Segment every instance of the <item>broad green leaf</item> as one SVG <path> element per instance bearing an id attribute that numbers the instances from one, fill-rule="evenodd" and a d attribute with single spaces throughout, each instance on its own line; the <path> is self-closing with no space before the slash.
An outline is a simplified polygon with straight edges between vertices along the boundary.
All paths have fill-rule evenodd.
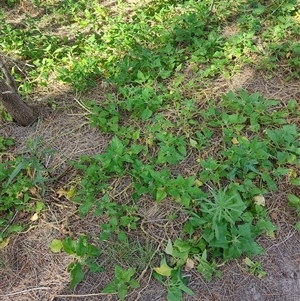
<path id="1" fill-rule="evenodd" d="M 156 200 L 157 202 L 161 202 L 165 197 L 166 199 L 167 194 L 165 190 L 163 188 L 159 188 L 157 191 L 156 196 Z"/>
<path id="2" fill-rule="evenodd" d="M 122 281 L 127 282 L 129 282 L 131 278 L 134 274 L 134 270 L 135 269 L 131 268 L 127 270 L 123 269 L 118 265 L 116 265 L 115 268 L 115 275 L 116 279 L 122 279 Z"/>
<path id="3" fill-rule="evenodd" d="M 205 249 L 202 254 L 201 259 L 202 261 L 206 261 L 207 259 L 207 249 Z"/>
<path id="4" fill-rule="evenodd" d="M 290 171 L 290 169 L 288 168 L 278 167 L 273 173 L 275 177 L 280 177 L 289 173 Z"/>
<path id="5" fill-rule="evenodd" d="M 184 207 L 189 208 L 190 202 L 191 202 L 191 198 L 189 194 L 188 193 L 184 193 L 180 196 L 179 200 L 180 198 L 180 202 Z"/>
<path id="6" fill-rule="evenodd" d="M 140 284 L 134 279 L 132 279 L 129 281 L 130 287 L 135 289 L 140 287 Z"/>
<path id="7" fill-rule="evenodd" d="M 300 198 L 292 194 L 288 193 L 287 196 L 289 203 L 290 206 L 300 206 Z"/>
<path id="8" fill-rule="evenodd" d="M 82 265 L 80 263 L 76 263 L 72 269 L 71 272 L 71 277 L 70 288 L 72 289 L 75 285 L 79 283 L 83 280 L 85 275 L 82 269 Z"/>
<path id="9" fill-rule="evenodd" d="M 120 219 L 120 225 L 125 227 L 129 225 L 131 220 L 131 217 L 129 216 L 122 216 Z"/>
<path id="10" fill-rule="evenodd" d="M 173 186 L 174 187 L 170 187 L 168 190 L 168 193 L 176 200 L 178 200 L 180 196 L 180 192 L 178 188 Z"/>
<path id="11" fill-rule="evenodd" d="M 50 248 L 53 253 L 59 253 L 63 247 L 63 245 L 62 241 L 57 239 L 53 239 L 51 243 L 49 245 Z"/>
<path id="12" fill-rule="evenodd" d="M 127 284 L 122 283 L 118 285 L 118 296 L 120 299 L 122 301 L 124 300 L 127 294 L 128 289 L 126 285 Z"/>
<path id="13" fill-rule="evenodd" d="M 141 115 L 142 120 L 145 120 L 152 116 L 153 112 L 148 108 L 144 109 Z"/>
<path id="14" fill-rule="evenodd" d="M 117 236 L 119 241 L 123 242 L 127 242 L 128 241 L 128 237 L 125 231 L 120 231 Z"/>
<path id="15" fill-rule="evenodd" d="M 122 142 L 118 137 L 114 136 L 112 139 L 109 147 L 113 150 L 116 154 L 121 155 L 123 154 L 125 147 Z"/>
<path id="16" fill-rule="evenodd" d="M 273 225 L 271 221 L 269 220 L 261 220 L 256 224 L 258 224 L 263 227 L 263 228 L 267 235 L 268 236 L 273 239 L 274 237 L 275 239 L 275 232 L 277 229 L 277 227 Z"/>
<path id="17" fill-rule="evenodd" d="M 137 78 L 136 82 L 140 83 L 141 84 L 145 82 L 146 80 L 146 79 L 143 73 L 139 70 L 138 70 L 137 74 Z"/>
<path id="18" fill-rule="evenodd" d="M 103 288 L 102 293 L 115 293 L 117 290 L 117 284 L 116 286 L 115 282 L 112 282 L 108 284 Z"/>
<path id="19" fill-rule="evenodd" d="M 184 241 L 180 238 L 176 240 L 173 247 L 173 257 L 174 257 L 186 260 L 187 259 L 191 249 L 191 242 L 187 240 L 188 241 Z"/>
<path id="20" fill-rule="evenodd" d="M 194 234 L 195 230 L 195 228 L 191 220 L 190 220 L 186 222 L 183 228 L 184 232 L 186 232 L 190 237 Z"/>
<path id="21" fill-rule="evenodd" d="M 180 154 L 184 156 L 186 156 L 186 150 L 185 143 L 183 146 L 182 144 L 177 147 L 177 148 Z"/>
<path id="22" fill-rule="evenodd" d="M 194 292 L 182 282 L 181 282 L 178 287 L 179 289 L 183 291 L 187 294 L 191 296 L 194 295 Z"/>
<path id="23" fill-rule="evenodd" d="M 298 186 L 300 186 L 300 177 L 295 179 L 290 179 L 290 183 L 293 185 Z"/>
<path id="24" fill-rule="evenodd" d="M 246 223 L 239 225 L 237 229 L 237 232 L 238 236 L 242 236 L 244 237 L 251 238 L 251 224 L 249 223 Z"/>
<path id="25" fill-rule="evenodd" d="M 197 268 L 198 272 L 208 281 L 211 281 L 212 279 L 213 274 L 215 270 L 207 261 L 201 260 Z"/>
<path id="26" fill-rule="evenodd" d="M 132 145 L 131 146 L 129 152 L 129 154 L 139 154 L 144 148 L 144 146 L 142 145 L 138 145 L 134 144 Z"/>
<path id="27" fill-rule="evenodd" d="M 297 100 L 293 99 L 292 99 L 288 101 L 288 106 L 287 104 L 288 109 L 292 111 L 296 109 L 298 105 L 298 104 Z"/>
<path id="28" fill-rule="evenodd" d="M 71 239 L 71 238 L 68 237 L 66 238 L 62 241 L 64 251 L 69 254 L 71 255 L 75 255 L 76 251 L 76 242 Z"/>
<path id="29" fill-rule="evenodd" d="M 101 266 L 95 262 L 94 262 L 87 260 L 86 259 L 85 263 L 88 267 L 92 273 L 102 272 L 106 270 Z"/>
<path id="30" fill-rule="evenodd" d="M 132 137 L 133 140 L 138 140 L 140 136 L 140 130 L 136 130 L 138 131 L 133 132 Z"/>
<path id="31" fill-rule="evenodd" d="M 90 210 L 93 204 L 93 202 L 89 200 L 87 200 L 83 202 L 79 207 L 79 212 L 81 216 L 85 216 Z"/>
<path id="32" fill-rule="evenodd" d="M 9 227 L 7 231 L 9 233 L 19 232 L 23 230 L 23 227 L 20 225 L 14 224 L 10 226 Z"/>
<path id="33" fill-rule="evenodd" d="M 184 300 L 182 298 L 182 293 L 181 289 L 175 286 L 171 286 L 168 290 L 167 296 L 167 300 L 170 301 L 180 301 Z"/>
<path id="34" fill-rule="evenodd" d="M 133 268 L 131 268 L 127 270 L 123 270 L 122 280 L 125 282 L 129 282 L 130 281 L 132 276 L 134 275 L 135 271 Z"/>
<path id="35" fill-rule="evenodd" d="M 122 279 L 123 277 L 123 273 L 126 271 L 122 269 L 119 265 L 115 265 L 115 277 L 118 279 Z"/>
<path id="36" fill-rule="evenodd" d="M 87 242 L 86 237 L 81 235 L 79 238 L 76 248 L 76 255 L 81 257 L 85 255 L 87 251 Z"/>
<path id="37" fill-rule="evenodd" d="M 101 250 L 99 250 L 96 246 L 88 244 L 87 248 L 86 255 L 92 257 L 97 257 L 101 254 Z"/>

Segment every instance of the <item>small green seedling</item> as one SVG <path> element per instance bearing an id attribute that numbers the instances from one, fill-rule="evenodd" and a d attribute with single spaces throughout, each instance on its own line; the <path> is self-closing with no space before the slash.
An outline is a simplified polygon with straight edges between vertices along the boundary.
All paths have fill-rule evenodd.
<path id="1" fill-rule="evenodd" d="M 246 265 L 248 270 L 251 275 L 255 275 L 260 279 L 266 276 L 267 273 L 262 269 L 261 264 L 262 263 L 258 263 L 260 262 L 250 260 L 247 256 L 244 260 L 244 262 Z"/>
<path id="2" fill-rule="evenodd" d="M 114 278 L 112 282 L 106 285 L 102 291 L 104 293 L 114 293 L 116 292 L 121 301 L 125 300 L 129 288 L 135 289 L 140 286 L 138 282 L 133 278 L 135 271 L 133 268 L 126 270 L 117 265 L 115 267 L 115 274 Z"/>

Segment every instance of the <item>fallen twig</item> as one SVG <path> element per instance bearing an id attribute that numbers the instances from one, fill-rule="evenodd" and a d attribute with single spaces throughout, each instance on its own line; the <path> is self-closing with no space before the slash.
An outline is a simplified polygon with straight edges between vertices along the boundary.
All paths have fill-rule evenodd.
<path id="1" fill-rule="evenodd" d="M 60 294 L 62 295 L 55 295 L 55 298 L 60 297 L 66 298 L 67 297 L 72 297 L 76 298 L 85 297 L 100 296 L 101 295 L 105 296 L 110 295 L 114 295 L 118 293 L 116 292 L 112 293 L 92 293 L 88 294 L 76 295 L 68 294 L 70 295 L 65 294 L 67 295 Z"/>
<path id="2" fill-rule="evenodd" d="M 27 293 L 32 291 L 43 290 L 47 290 L 51 288 L 49 287 L 35 287 L 37 288 L 32 288 L 16 292 L 0 295 L 0 297 L 6 297 L 20 294 Z"/>

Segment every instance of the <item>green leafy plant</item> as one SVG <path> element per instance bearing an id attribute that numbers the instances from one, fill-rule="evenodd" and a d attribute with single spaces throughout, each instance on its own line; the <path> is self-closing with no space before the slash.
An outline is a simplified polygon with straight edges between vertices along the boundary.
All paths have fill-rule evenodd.
<path id="1" fill-rule="evenodd" d="M 181 266 L 170 267 L 167 263 L 164 257 L 161 262 L 159 267 L 154 268 L 153 275 L 155 279 L 156 279 L 167 288 L 167 301 L 173 301 L 177 300 L 180 301 L 184 299 L 182 293 L 184 292 L 189 295 L 194 295 L 193 291 L 187 287 L 187 283 L 188 277 L 183 277 L 182 270 Z"/>
<path id="2" fill-rule="evenodd" d="M 195 255 L 195 257 L 199 263 L 197 267 L 198 272 L 203 276 L 205 280 L 210 281 L 211 281 L 214 275 L 218 276 L 220 278 L 222 277 L 221 273 L 218 269 L 218 267 L 215 260 L 208 260 L 208 258 L 207 249 L 204 249 L 202 255 L 200 256 Z"/>
<path id="3" fill-rule="evenodd" d="M 120 299 L 122 301 L 124 300 L 127 294 L 129 288 L 135 289 L 139 287 L 140 286 L 138 282 L 133 278 L 135 272 L 133 268 L 128 269 L 128 270 L 124 269 L 118 265 L 115 265 L 115 274 L 114 278 L 112 282 L 106 285 L 102 291 L 104 293 L 113 293 L 117 292 L 118 296 Z"/>
<path id="4" fill-rule="evenodd" d="M 88 244 L 88 236 L 81 235 L 77 242 L 68 237 L 62 240 L 54 239 L 49 246 L 52 252 L 57 253 L 62 250 L 73 257 L 73 261 L 68 265 L 67 270 L 70 271 L 71 276 L 70 289 L 79 283 L 84 279 L 85 273 L 83 269 L 85 266 L 93 273 L 97 272 L 101 272 L 105 270 L 94 260 L 102 253 L 97 247 L 92 244 Z"/>
<path id="5" fill-rule="evenodd" d="M 250 260 L 247 256 L 244 260 L 244 262 L 246 265 L 248 270 L 251 275 L 258 275 L 256 276 L 260 279 L 266 276 L 267 273 L 263 270 L 260 263 L 259 262 Z"/>
<path id="6" fill-rule="evenodd" d="M 187 271 L 194 269 L 198 261 L 197 269 L 209 282 L 212 278 L 213 274 L 216 274 L 219 278 L 221 275 L 217 268 L 215 261 L 209 262 L 207 259 L 207 250 L 202 248 L 206 247 L 201 240 L 185 240 L 178 238 L 173 244 L 169 238 L 164 252 L 169 256 L 169 264 L 164 256 L 159 267 L 155 267 L 153 274 L 156 279 L 161 283 L 166 286 L 168 291 L 167 298 L 168 301 L 179 300 L 183 300 L 183 293 L 190 295 L 194 294 L 192 290 L 187 287 L 188 277 L 190 276 L 183 274 L 183 268 Z"/>
<path id="7" fill-rule="evenodd" d="M 157 160 L 156 163 L 159 164 L 167 163 L 172 164 L 177 164 L 182 160 L 183 160 L 186 155 L 186 144 L 183 137 L 176 137 L 169 133 L 157 133 L 155 137 L 159 140 L 158 144 L 160 147 L 160 149 L 157 156 Z"/>
<path id="8" fill-rule="evenodd" d="M 45 182 L 51 180 L 51 175 L 43 163 L 44 155 L 51 153 L 51 151 L 47 150 L 38 151 L 38 140 L 28 141 L 28 153 L 24 156 L 19 155 L 17 158 L 10 158 L 7 155 L 0 164 L 0 181 L 2 188 L 0 194 L 0 214 L 1 212 L 0 224 L 3 228 L 0 237 L 0 239 L 14 232 L 22 230 L 22 225 L 17 225 L 12 223 L 16 214 L 20 211 L 30 212 L 35 210 L 34 202 L 31 200 L 41 196 L 45 190 Z M 12 144 L 12 140 L 4 140 L 5 147 Z"/>
<path id="9" fill-rule="evenodd" d="M 9 147 L 14 145 L 14 140 L 10 138 L 8 138 L 0 137 L 0 151 L 4 153 Z M 2 162 L 2 157 L 1 160 Z"/>
<path id="10" fill-rule="evenodd" d="M 196 179 L 192 176 L 187 178 L 183 178 L 182 175 L 178 175 L 176 179 L 170 179 L 170 180 L 166 186 L 167 186 L 167 191 L 170 196 L 171 196 L 178 202 L 187 208 L 189 208 L 190 207 L 193 200 L 201 195 L 205 195 L 197 185 Z"/>
<path id="11" fill-rule="evenodd" d="M 191 216 L 184 229 L 192 237 L 201 229 L 201 235 L 199 243 L 201 247 L 202 257 L 196 256 L 199 263 L 198 270 L 206 279 L 210 279 L 216 267 L 214 261 L 210 264 L 207 260 L 209 253 L 213 258 L 220 257 L 226 260 L 240 257 L 243 253 L 250 254 L 262 254 L 264 249 L 255 242 L 256 237 L 262 233 L 268 222 L 271 233 L 275 228 L 264 216 L 261 211 L 264 209 L 260 206 L 252 213 L 246 210 L 249 204 L 241 198 L 237 188 L 229 188 L 221 189 L 217 192 L 211 191 L 213 199 L 206 198 L 197 200 L 199 207 L 199 213 L 193 212 L 189 212 Z M 255 221 L 257 218 L 262 220 L 263 225 Z"/>
<path id="12" fill-rule="evenodd" d="M 127 237 L 126 232 L 122 229 L 129 229 L 134 230 L 138 227 L 136 225 L 139 218 L 135 214 L 137 208 L 136 206 L 120 205 L 115 202 L 111 201 L 108 195 L 109 194 L 105 194 L 100 201 L 96 203 L 96 209 L 94 214 L 95 216 L 104 215 L 108 218 L 108 223 L 102 223 L 101 226 L 102 232 L 100 236 L 100 240 L 107 240 L 112 233 L 117 233 L 117 236 L 120 241 L 126 241 Z"/>

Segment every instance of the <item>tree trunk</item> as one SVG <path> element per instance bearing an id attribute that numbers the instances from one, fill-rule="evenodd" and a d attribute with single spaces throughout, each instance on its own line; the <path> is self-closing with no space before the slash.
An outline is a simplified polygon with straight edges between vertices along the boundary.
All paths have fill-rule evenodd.
<path id="1" fill-rule="evenodd" d="M 25 103 L 19 95 L 19 94 L 14 91 L 5 83 L 0 79 L 0 100 L 7 111 L 17 123 L 23 126 L 27 126 L 34 122 L 37 118 L 38 116 L 35 110 L 31 107 Z"/>
<path id="2" fill-rule="evenodd" d="M 34 122 L 38 117 L 37 112 L 23 101 L 17 90 L 15 82 L 4 62 L 0 57 L 0 70 L 2 70 L 6 78 L 7 84 L 0 78 L 0 100 L 7 111 L 17 123 L 23 126 L 27 126 Z"/>

